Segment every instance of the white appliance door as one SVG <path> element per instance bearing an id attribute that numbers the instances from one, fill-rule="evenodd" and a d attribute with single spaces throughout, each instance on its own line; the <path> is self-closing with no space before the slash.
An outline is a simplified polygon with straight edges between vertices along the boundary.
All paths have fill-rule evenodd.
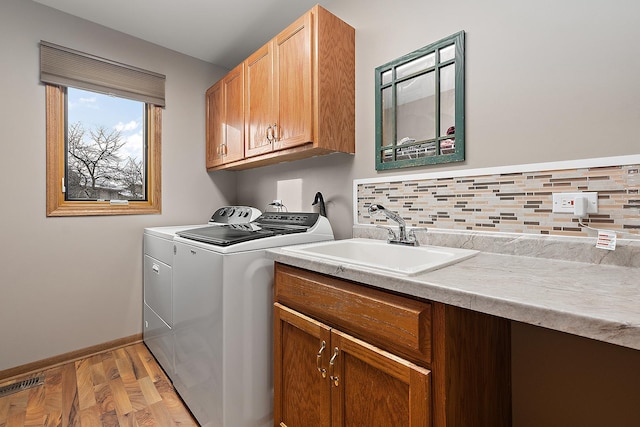
<path id="1" fill-rule="evenodd" d="M 264 250 L 259 250 L 225 255 L 223 267 L 224 273 L 224 366 L 224 427 L 266 427 L 273 426 L 273 289 L 274 262 L 266 256 Z"/>
<path id="2" fill-rule="evenodd" d="M 174 385 L 200 424 L 218 426 L 222 425 L 223 409 L 223 360 L 222 255 L 202 248 L 174 241 L 173 276 L 173 287 L 175 355 L 175 374 Z"/>

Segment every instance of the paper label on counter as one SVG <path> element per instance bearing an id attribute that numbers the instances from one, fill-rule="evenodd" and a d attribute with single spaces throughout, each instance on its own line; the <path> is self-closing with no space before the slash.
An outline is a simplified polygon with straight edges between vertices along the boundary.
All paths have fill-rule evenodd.
<path id="1" fill-rule="evenodd" d="M 616 233 L 607 231 L 599 231 L 596 246 L 596 248 L 604 249 L 609 250 L 615 250 L 616 244 Z"/>

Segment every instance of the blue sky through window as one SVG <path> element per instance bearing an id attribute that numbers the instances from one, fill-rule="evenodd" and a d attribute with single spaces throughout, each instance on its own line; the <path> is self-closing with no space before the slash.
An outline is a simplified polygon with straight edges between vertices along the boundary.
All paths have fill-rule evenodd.
<path id="1" fill-rule="evenodd" d="M 68 100 L 68 124 L 81 122 L 86 130 L 93 129 L 99 126 L 119 130 L 126 143 L 120 151 L 120 158 L 125 159 L 129 156 L 137 160 L 143 160 L 144 124 L 144 103 L 126 99 L 73 88 L 69 87 L 67 92 Z"/>

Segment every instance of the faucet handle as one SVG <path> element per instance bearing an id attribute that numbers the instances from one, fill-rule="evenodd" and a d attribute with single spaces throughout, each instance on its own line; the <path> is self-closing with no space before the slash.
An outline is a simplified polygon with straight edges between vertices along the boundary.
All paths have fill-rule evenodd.
<path id="1" fill-rule="evenodd" d="M 416 238 L 417 237 L 415 233 L 416 231 L 425 232 L 425 234 L 428 230 L 428 228 L 426 227 L 413 227 L 408 230 L 407 235 L 410 237 Z"/>
<path id="2" fill-rule="evenodd" d="M 427 232 L 429 228 L 425 227 L 411 227 L 408 232 L 409 235 L 414 235 L 415 237 L 415 232 L 418 231 L 423 232 Z"/>
<path id="3" fill-rule="evenodd" d="M 398 240 L 398 237 L 396 233 L 391 227 L 380 225 L 376 225 L 377 228 L 385 229 L 388 233 L 388 239 L 391 240 Z"/>

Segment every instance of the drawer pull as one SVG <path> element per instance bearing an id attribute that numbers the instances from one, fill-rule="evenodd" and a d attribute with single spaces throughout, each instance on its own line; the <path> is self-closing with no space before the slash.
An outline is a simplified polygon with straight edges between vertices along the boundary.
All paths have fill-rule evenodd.
<path id="1" fill-rule="evenodd" d="M 329 364 L 330 364 L 331 371 L 330 380 L 333 381 L 335 387 L 339 387 L 339 377 L 336 375 L 334 375 L 335 365 L 335 361 L 338 356 L 339 352 L 339 350 L 337 346 L 336 348 L 335 346 L 333 355 L 330 360 Z"/>
<path id="2" fill-rule="evenodd" d="M 326 347 L 326 343 L 323 339 L 321 346 L 321 347 L 317 354 L 316 360 L 317 370 L 321 373 L 322 377 L 322 378 L 326 378 L 327 372 L 326 374 L 326 369 L 322 368 L 321 363 L 322 358 L 322 354 Z"/>
<path id="3" fill-rule="evenodd" d="M 159 274 L 159 265 L 157 264 L 153 264 L 152 267 L 152 271 L 156 273 L 157 274 Z"/>

